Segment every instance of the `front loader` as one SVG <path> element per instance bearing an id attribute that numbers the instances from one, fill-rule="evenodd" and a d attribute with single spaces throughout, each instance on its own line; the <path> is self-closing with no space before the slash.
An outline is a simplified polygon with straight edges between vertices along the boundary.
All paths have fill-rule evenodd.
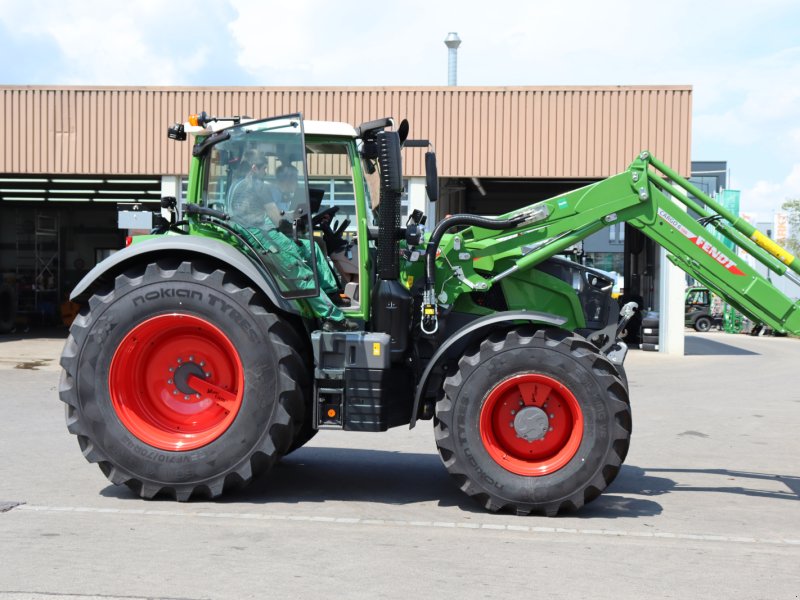
<path id="1" fill-rule="evenodd" d="M 402 218 L 402 153 L 427 144 L 407 139 L 409 125 L 382 118 L 354 128 L 346 124 L 303 120 L 300 114 L 262 120 L 209 117 L 204 113 L 168 130 L 175 140 L 194 138 L 186 204 L 164 199 L 163 217 L 151 235 L 143 236 L 92 269 L 71 294 L 82 306 L 63 351 L 60 397 L 66 404 L 68 426 L 89 462 L 96 462 L 111 482 L 127 485 L 141 497 L 212 498 L 244 484 L 311 439 L 321 429 L 376 432 L 433 418 L 435 441 L 444 465 L 462 489 L 487 509 L 551 515 L 577 509 L 599 495 L 616 477 L 629 447 L 632 425 L 624 363 L 627 347 L 618 337 L 636 307 L 626 304 L 621 320 L 608 275 L 559 256 L 566 248 L 607 226 L 624 220 L 668 249 L 670 260 L 721 295 L 743 313 L 782 332 L 800 333 L 799 307 L 725 247 L 706 237 L 708 223 L 779 275 L 800 273 L 793 257 L 644 151 L 624 173 L 498 217 L 455 215 L 440 220 L 428 234 L 424 215 L 416 211 Z M 257 190 L 263 209 L 257 223 L 241 214 L 237 200 L 243 189 Z M 431 201 L 438 195 L 434 153 L 427 152 L 427 188 Z M 349 325 L 338 331 L 319 310 L 331 301 Z M 328 268 L 337 281 L 335 290 L 320 289 Z M 284 186 L 287 171 L 295 180 Z"/>

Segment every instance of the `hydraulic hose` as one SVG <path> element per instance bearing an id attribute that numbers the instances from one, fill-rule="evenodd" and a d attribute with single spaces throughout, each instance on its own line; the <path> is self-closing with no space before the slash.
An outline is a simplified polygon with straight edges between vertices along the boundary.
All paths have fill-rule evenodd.
<path id="1" fill-rule="evenodd" d="M 434 334 L 438 329 L 438 323 L 436 307 L 435 286 L 435 261 L 438 248 L 442 238 L 447 231 L 457 226 L 474 226 L 491 230 L 501 230 L 513 228 L 528 219 L 529 215 L 524 214 L 501 220 L 494 218 L 463 214 L 447 217 L 439 222 L 432 233 L 426 248 L 426 271 L 425 288 L 423 293 L 421 327 L 423 332 L 430 335 Z"/>
<path id="2" fill-rule="evenodd" d="M 526 215 L 519 215 L 509 219 L 499 220 L 494 218 L 463 214 L 447 217 L 439 222 L 432 233 L 426 248 L 426 288 L 433 288 L 435 281 L 435 264 L 436 252 L 443 236 L 447 230 L 457 226 L 467 225 L 492 230 L 502 230 L 514 227 L 526 219 Z"/>

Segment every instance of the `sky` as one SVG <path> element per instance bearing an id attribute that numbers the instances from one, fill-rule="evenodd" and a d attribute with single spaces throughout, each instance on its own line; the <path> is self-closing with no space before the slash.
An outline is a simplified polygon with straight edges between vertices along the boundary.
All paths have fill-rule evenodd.
<path id="1" fill-rule="evenodd" d="M 477 1 L 383 0 L 376 2 L 301 0 L 278 2 L 267 0 L 0 0 L 0 85 L 328 86 L 446 85 L 447 81 L 447 50 L 442 41 L 451 30 L 459 33 L 458 84 L 468 86 L 653 85 L 692 85 L 692 160 L 727 160 L 730 173 L 729 188 L 742 190 L 742 210 L 766 222 L 787 198 L 800 198 L 800 2 L 796 0 L 666 0 L 658 3 L 627 0 L 575 0 Z"/>

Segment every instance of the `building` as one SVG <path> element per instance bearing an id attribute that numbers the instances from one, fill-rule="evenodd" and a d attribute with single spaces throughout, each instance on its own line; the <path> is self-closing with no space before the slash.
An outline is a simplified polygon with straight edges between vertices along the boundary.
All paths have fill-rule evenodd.
<path id="1" fill-rule="evenodd" d="M 691 87 L 687 86 L 544 87 L 306 88 L 147 88 L 0 86 L 0 110 L 6 124 L 0 166 L 0 269 L 5 285 L 13 287 L 20 316 L 32 322 L 57 319 L 56 308 L 83 274 L 99 260 L 124 244 L 124 232 L 118 229 L 117 210 L 136 204 L 156 211 L 161 195 L 180 196 L 188 165 L 190 146 L 168 141 L 165 127 L 202 110 L 215 115 L 246 115 L 261 117 L 299 112 L 309 119 L 343 121 L 356 124 L 386 115 L 409 119 L 412 138 L 429 139 L 438 153 L 442 198 L 435 208 L 426 204 L 422 150 L 405 157 L 408 205 L 432 216 L 458 212 L 498 214 L 624 171 L 639 151 L 647 149 L 687 177 L 690 173 Z M 629 282 L 639 281 L 644 295 L 655 295 L 654 272 L 642 277 L 633 272 Z M 624 229 L 619 228 L 614 242 L 626 244 Z M 348 202 L 345 189 L 336 202 Z"/>

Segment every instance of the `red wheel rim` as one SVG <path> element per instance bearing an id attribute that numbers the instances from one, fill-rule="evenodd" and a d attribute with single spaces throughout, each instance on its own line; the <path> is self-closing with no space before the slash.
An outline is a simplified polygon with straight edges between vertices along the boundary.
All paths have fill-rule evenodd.
<path id="1" fill-rule="evenodd" d="M 187 451 L 201 447 L 219 438 L 228 428 L 241 408 L 244 386 L 244 379 L 242 363 L 232 343 L 220 329 L 199 317 L 177 314 L 168 314 L 151 318 L 134 327 L 120 343 L 111 362 L 109 374 L 109 387 L 112 404 L 120 421 L 133 435 L 146 444 L 166 451 Z"/>
<path id="2" fill-rule="evenodd" d="M 570 390 L 558 381 L 543 374 L 528 373 L 514 376 L 502 381 L 489 392 L 480 413 L 480 433 L 484 446 L 492 459 L 508 471 L 525 476 L 540 476 L 550 474 L 564 467 L 577 453 L 583 434 L 583 415 L 577 400 Z M 541 439 L 530 441 L 519 436 L 514 424 L 518 413 L 529 407 L 542 411 L 547 424 L 546 431 Z"/>

